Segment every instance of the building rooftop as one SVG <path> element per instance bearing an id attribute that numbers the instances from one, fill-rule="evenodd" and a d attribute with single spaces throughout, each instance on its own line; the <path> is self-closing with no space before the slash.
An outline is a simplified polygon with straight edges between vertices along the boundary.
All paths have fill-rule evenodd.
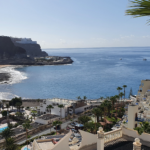
<path id="1" fill-rule="evenodd" d="M 52 141 L 53 140 L 37 140 L 38 145 L 41 149 L 45 150 L 49 150 L 54 147 L 54 145 Z"/>

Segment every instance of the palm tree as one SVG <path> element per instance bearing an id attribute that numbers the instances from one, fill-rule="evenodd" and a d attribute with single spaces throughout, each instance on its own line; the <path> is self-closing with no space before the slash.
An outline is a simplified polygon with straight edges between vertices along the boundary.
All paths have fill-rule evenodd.
<path id="1" fill-rule="evenodd" d="M 121 98 L 121 102 L 122 100 L 123 95 L 124 97 L 124 93 L 121 92 L 119 95 Z"/>
<path id="2" fill-rule="evenodd" d="M 132 0 L 131 3 L 132 1 L 131 5 L 132 4 L 130 7 L 132 8 L 130 10 L 129 8 L 126 12 L 127 15 L 131 15 L 135 17 L 136 18 L 137 17 L 150 16 L 150 10 L 149 12 L 150 8 L 150 1 L 148 0 Z"/>
<path id="3" fill-rule="evenodd" d="M 58 106 L 60 109 L 60 120 L 61 118 L 61 112 L 63 107 L 64 109 L 64 105 L 62 104 L 58 105 Z"/>
<path id="4" fill-rule="evenodd" d="M 115 97 L 118 102 L 119 102 L 119 95 L 115 95 L 114 97 Z"/>
<path id="5" fill-rule="evenodd" d="M 32 128 L 31 127 L 30 123 L 29 122 L 28 120 L 27 123 L 26 121 L 23 125 L 22 123 L 24 129 L 26 130 L 26 138 L 27 150 L 28 150 L 28 140 L 27 142 L 28 136 L 28 129 Z"/>
<path id="6" fill-rule="evenodd" d="M 50 122 L 51 124 L 51 109 L 55 108 L 51 105 L 48 105 L 47 107 L 47 111 L 49 111 L 50 113 Z M 51 125 L 50 127 L 50 133 L 51 131 Z"/>
<path id="7" fill-rule="evenodd" d="M 15 139 L 10 137 L 6 139 L 5 142 L 4 146 L 5 150 L 19 150 L 19 146 L 16 144 L 15 143 Z"/>
<path id="8" fill-rule="evenodd" d="M 91 120 L 92 119 L 88 116 L 84 115 L 85 116 L 81 116 L 78 118 L 79 122 L 82 122 L 80 123 L 84 124 Z"/>
<path id="9" fill-rule="evenodd" d="M 55 126 L 55 129 L 57 133 L 57 126 L 62 124 L 62 122 L 57 120 L 53 122 L 53 126 Z"/>
<path id="10" fill-rule="evenodd" d="M 117 102 L 116 98 L 117 97 L 113 96 L 111 98 L 110 96 L 110 100 L 112 103 L 112 108 L 114 111 L 114 106 L 115 102 Z"/>
<path id="11" fill-rule="evenodd" d="M 79 100 L 81 100 L 81 97 L 79 96 L 76 98 Z"/>
<path id="12" fill-rule="evenodd" d="M 123 85 L 124 91 L 124 100 L 125 98 L 125 89 L 127 86 L 128 85 Z"/>
<path id="13" fill-rule="evenodd" d="M 95 132 L 96 130 L 96 117 L 98 120 L 99 116 L 99 113 L 97 108 L 94 108 L 92 111 L 93 115 L 94 113 L 95 119 Z"/>
<path id="14" fill-rule="evenodd" d="M 3 130 L 0 134 L 5 140 L 9 138 L 14 135 L 14 132 L 9 128 L 7 128 Z"/>
<path id="15" fill-rule="evenodd" d="M 122 90 L 121 86 L 120 88 L 119 86 L 117 89 L 120 95 L 120 90 Z"/>

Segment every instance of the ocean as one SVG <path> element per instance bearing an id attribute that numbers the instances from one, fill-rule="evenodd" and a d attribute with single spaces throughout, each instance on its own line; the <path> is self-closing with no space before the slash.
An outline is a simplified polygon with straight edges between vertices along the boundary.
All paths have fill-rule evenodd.
<path id="1" fill-rule="evenodd" d="M 127 85 L 126 92 L 126 97 L 128 97 L 130 89 L 132 88 L 133 94 L 137 94 L 138 89 L 142 79 L 150 79 L 150 47 L 129 47 L 125 48 L 124 47 L 120 48 L 70 48 L 64 49 L 44 49 L 49 55 L 56 56 L 69 56 L 73 59 L 74 63 L 71 65 L 45 66 L 19 66 L 3 68 L 0 68 L 0 72 L 9 72 L 12 76 L 11 81 L 7 84 L 0 84 L 0 99 L 10 99 L 16 96 L 24 98 L 63 98 L 76 100 L 78 96 L 82 97 L 85 96 L 89 99 L 96 99 L 101 97 L 112 96 L 118 94 L 117 87 L 120 86 Z M 143 61 L 143 57 L 147 59 L 147 61 Z M 119 59 L 122 58 L 122 60 Z"/>

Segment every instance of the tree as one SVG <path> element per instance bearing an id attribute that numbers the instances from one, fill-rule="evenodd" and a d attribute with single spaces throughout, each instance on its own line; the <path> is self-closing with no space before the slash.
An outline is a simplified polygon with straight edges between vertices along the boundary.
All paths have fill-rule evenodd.
<path id="1" fill-rule="evenodd" d="M 19 102 L 18 102 L 14 105 L 18 108 L 16 109 L 19 110 L 20 113 L 20 108 L 22 104 Z"/>
<path id="2" fill-rule="evenodd" d="M 65 105 L 61 104 L 57 106 L 60 108 L 60 118 L 61 120 L 61 116 L 62 108 L 64 108 L 64 106 Z"/>
<path id="3" fill-rule="evenodd" d="M 129 99 L 130 97 L 131 96 L 133 95 L 132 89 L 131 87 L 129 94 Z"/>
<path id="4" fill-rule="evenodd" d="M 129 6 L 131 9 L 126 10 L 126 14 L 128 15 L 132 15 L 134 18 L 146 16 L 150 16 L 150 0 L 132 0 L 131 3 L 131 5 Z"/>
<path id="5" fill-rule="evenodd" d="M 127 86 L 128 85 L 123 85 L 124 91 L 124 100 L 125 98 L 125 89 Z"/>
<path id="6" fill-rule="evenodd" d="M 149 122 L 140 122 L 140 127 L 136 127 L 135 130 L 137 130 L 140 135 L 144 132 L 146 133 L 150 133 L 150 127 Z"/>
<path id="7" fill-rule="evenodd" d="M 10 102 L 9 100 L 9 105 L 12 106 L 12 110 L 14 105 L 15 107 L 16 105 L 16 103 L 21 103 L 22 106 L 22 98 L 20 97 L 17 97 L 13 98 Z"/>
<path id="8" fill-rule="evenodd" d="M 2 107 L 2 102 L 0 100 L 0 112 Z"/>
<path id="9" fill-rule="evenodd" d="M 117 102 L 116 98 L 117 97 L 113 96 L 111 98 L 110 96 L 110 100 L 112 103 L 112 108 L 114 111 L 114 106 L 115 102 Z"/>
<path id="10" fill-rule="evenodd" d="M 81 100 L 81 97 L 79 96 L 76 98 L 79 100 Z"/>
<path id="11" fill-rule="evenodd" d="M 62 124 L 62 122 L 57 120 L 53 122 L 53 126 L 55 126 L 55 129 L 57 133 L 57 126 Z"/>
<path id="12" fill-rule="evenodd" d="M 120 96 L 122 101 L 122 98 L 124 95 L 125 94 L 121 92 L 119 95 L 119 98 Z"/>
<path id="13" fill-rule="evenodd" d="M 6 117 L 7 115 L 7 110 L 6 112 L 5 110 L 1 112 L 3 117 Z"/>
<path id="14" fill-rule="evenodd" d="M 5 140 L 9 138 L 14 135 L 14 132 L 9 128 L 7 128 L 3 130 L 0 134 Z"/>
<path id="15" fill-rule="evenodd" d="M 120 95 L 120 90 L 122 90 L 121 86 L 120 88 L 119 86 L 117 89 Z"/>
<path id="16" fill-rule="evenodd" d="M 51 105 L 48 105 L 47 107 L 47 111 L 49 111 L 50 113 L 50 122 L 51 124 L 51 109 L 55 108 Z M 51 131 L 51 125 L 50 127 L 50 133 Z"/>
<path id="17" fill-rule="evenodd" d="M 85 96 L 83 96 L 83 100 L 86 100 L 88 98 Z"/>
<path id="18" fill-rule="evenodd" d="M 35 118 L 37 114 L 38 113 L 32 112 L 32 115 L 34 118 L 35 121 Z"/>
<path id="19" fill-rule="evenodd" d="M 88 116 L 84 115 L 85 116 L 81 116 L 78 118 L 79 122 L 82 122 L 80 123 L 84 124 L 91 120 L 92 119 Z"/>
<path id="20" fill-rule="evenodd" d="M 31 127 L 30 123 L 29 122 L 28 120 L 27 123 L 26 121 L 23 125 L 22 123 L 24 129 L 26 130 L 26 138 L 27 150 L 28 148 L 28 140 L 27 142 L 28 136 L 28 129 L 32 128 Z"/>
<path id="21" fill-rule="evenodd" d="M 5 142 L 4 146 L 5 150 L 19 150 L 19 147 L 16 143 L 15 145 L 15 141 L 14 138 L 9 137 L 9 138 L 6 139 Z"/>

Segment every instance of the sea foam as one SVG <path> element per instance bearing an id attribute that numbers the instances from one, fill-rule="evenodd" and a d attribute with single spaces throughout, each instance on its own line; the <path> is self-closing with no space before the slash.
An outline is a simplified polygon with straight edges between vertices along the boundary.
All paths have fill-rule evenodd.
<path id="1" fill-rule="evenodd" d="M 16 68 L 20 68 L 24 66 L 10 66 L 8 67 L 0 68 L 0 73 L 9 73 L 11 77 L 10 78 L 8 82 L 7 80 L 7 84 L 13 84 L 21 82 L 23 80 L 27 79 L 27 75 L 24 73 L 14 69 Z M 3 83 L 5 82 L 0 82 Z"/>

